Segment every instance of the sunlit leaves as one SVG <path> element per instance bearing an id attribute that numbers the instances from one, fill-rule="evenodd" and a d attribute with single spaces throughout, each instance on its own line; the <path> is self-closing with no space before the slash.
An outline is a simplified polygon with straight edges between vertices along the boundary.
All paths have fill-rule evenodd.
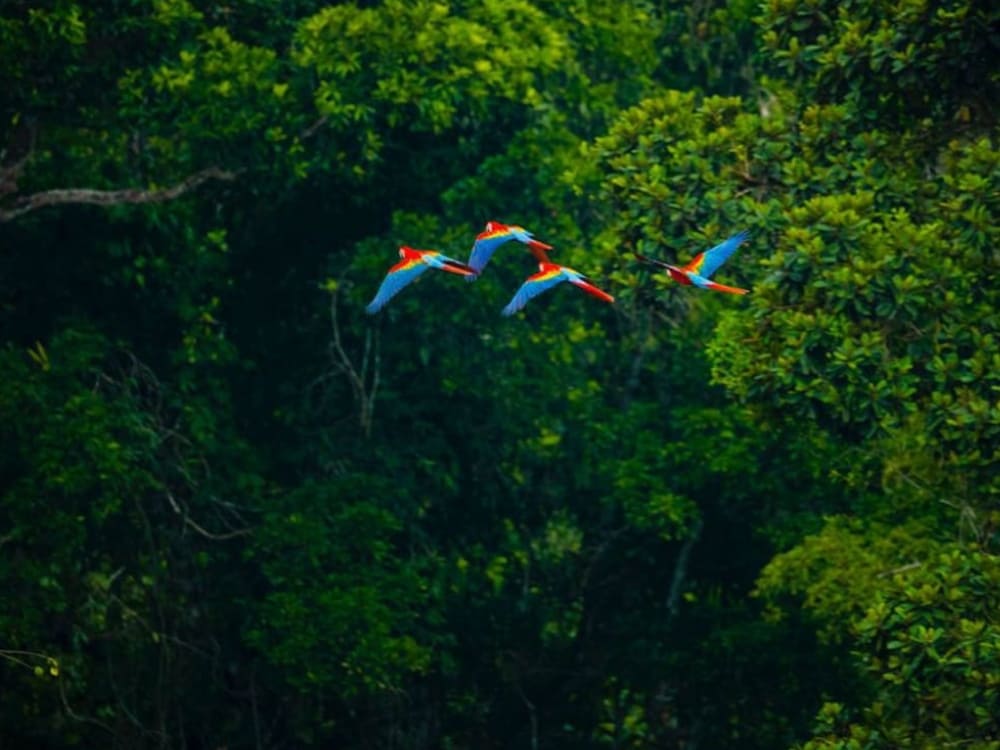
<path id="1" fill-rule="evenodd" d="M 862 599 L 865 616 L 854 620 L 851 627 L 858 643 L 858 657 L 875 686 L 876 699 L 853 716 L 840 705 L 827 703 L 821 711 L 816 726 L 817 737 L 804 746 L 810 750 L 817 750 L 847 736 L 856 737 L 870 747 L 936 747 L 960 737 L 970 746 L 991 747 L 996 736 L 1000 689 L 1000 635 L 994 615 L 1000 605 L 997 594 L 1000 571 L 996 557 L 968 547 L 945 545 L 875 577 L 877 594 Z"/>
<path id="2" fill-rule="evenodd" d="M 472 116 L 485 114 L 483 107 L 490 99 L 508 100 L 532 106 L 540 104 L 539 75 L 556 68 L 568 52 L 567 41 L 531 3 L 472 3 L 465 13 L 457 13 L 445 3 L 392 0 L 371 9 L 347 4 L 326 9 L 304 21 L 295 40 L 293 59 L 296 65 L 313 70 L 321 78 L 316 93 L 317 110 L 337 124 L 368 122 L 383 108 L 389 125 L 439 131 Z"/>
<path id="3" fill-rule="evenodd" d="M 204 15 L 194 7 L 189 0 L 153 0 L 153 16 L 160 23 L 167 27 L 175 25 L 183 21 L 200 21 Z"/>

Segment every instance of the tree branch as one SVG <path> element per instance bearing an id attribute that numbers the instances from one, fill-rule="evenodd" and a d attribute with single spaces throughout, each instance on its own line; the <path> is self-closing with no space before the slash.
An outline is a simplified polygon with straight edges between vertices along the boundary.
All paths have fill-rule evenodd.
<path id="1" fill-rule="evenodd" d="M 703 519 L 699 516 L 695 523 L 690 535 L 684 542 L 678 555 L 666 603 L 668 614 L 668 621 L 672 620 L 677 614 L 683 585 L 686 577 L 689 559 L 693 548 L 700 538 L 703 526 Z"/>
<path id="2" fill-rule="evenodd" d="M 37 123 L 32 117 L 25 121 L 20 121 L 11 135 L 7 146 L 0 150 L 0 197 L 16 192 L 18 180 L 25 166 L 33 154 L 37 136 Z"/>
<path id="3" fill-rule="evenodd" d="M 366 438 L 370 437 L 373 423 L 373 412 L 380 379 L 380 340 L 378 330 L 371 337 L 370 332 L 366 336 L 360 372 L 354 365 L 343 346 L 338 318 L 338 288 L 331 291 L 331 320 L 333 331 L 333 340 L 329 346 L 336 369 L 348 377 L 355 399 L 359 405 L 359 420 L 362 431 Z M 372 375 L 368 386 L 368 371 L 370 358 L 372 358 Z"/>
<path id="4" fill-rule="evenodd" d="M 214 533 L 210 532 L 196 522 L 187 514 L 186 510 L 182 510 L 171 492 L 167 491 L 165 495 L 174 511 L 183 518 L 184 523 L 191 527 L 192 529 L 204 537 L 216 541 L 223 541 L 237 537 L 251 534 L 253 529 L 247 528 L 237 529 L 223 533 Z"/>
<path id="5" fill-rule="evenodd" d="M 876 578 L 882 578 L 895 575 L 904 572 L 921 568 L 924 564 L 921 562 L 913 562 L 888 570 L 882 571 L 876 574 Z"/>
<path id="6" fill-rule="evenodd" d="M 535 704 L 527 697 L 519 680 L 516 680 L 515 685 L 524 705 L 528 709 L 530 726 L 530 741 L 532 750 L 538 750 L 539 746 L 539 732 L 537 712 Z"/>
<path id="7" fill-rule="evenodd" d="M 15 192 L 17 188 L 17 182 L 30 156 L 30 152 L 11 164 L 0 168 L 0 197 Z"/>
<path id="8" fill-rule="evenodd" d="M 232 181 L 238 173 L 224 170 L 217 167 L 210 167 L 191 175 L 171 187 L 149 190 L 130 188 L 118 190 L 103 190 L 83 188 L 56 189 L 38 192 L 15 200 L 9 208 L 0 208 L 0 223 L 10 221 L 26 213 L 48 206 L 72 204 L 107 205 L 157 203 L 171 201 L 211 180 Z"/>

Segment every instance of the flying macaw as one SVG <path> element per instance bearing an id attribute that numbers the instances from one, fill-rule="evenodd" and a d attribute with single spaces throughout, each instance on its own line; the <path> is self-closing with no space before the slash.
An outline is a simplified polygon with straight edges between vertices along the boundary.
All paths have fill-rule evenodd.
<path id="1" fill-rule="evenodd" d="M 427 270 L 433 268 L 465 276 L 474 275 L 474 270 L 466 264 L 448 257 L 435 250 L 417 250 L 403 245 L 399 250 L 399 255 L 403 260 L 390 268 L 375 297 L 365 310 L 370 314 L 376 313 L 393 297 L 407 285 Z"/>
<path id="2" fill-rule="evenodd" d="M 571 283 L 597 298 L 610 303 L 614 303 L 614 297 L 592 285 L 586 277 L 573 269 L 544 261 L 539 264 L 539 272 L 527 278 L 510 302 L 502 311 L 503 316 L 509 316 L 524 308 L 529 300 L 558 284 L 565 281 Z"/>
<path id="3" fill-rule="evenodd" d="M 724 263 L 750 235 L 744 231 L 731 237 L 714 247 L 697 255 L 685 266 L 679 267 L 635 253 L 638 259 L 666 269 L 673 280 L 684 285 L 694 285 L 700 288 L 741 295 L 747 294 L 749 290 L 719 284 L 710 280 L 711 275 Z"/>
<path id="4" fill-rule="evenodd" d="M 490 221 L 485 224 L 485 230 L 476 237 L 470 256 L 468 265 L 474 270 L 475 275 L 466 280 L 471 281 L 482 272 L 497 248 L 510 241 L 516 240 L 528 246 L 540 263 L 549 261 L 544 251 L 551 250 L 552 246 L 535 239 L 532 233 L 517 225 L 506 225 L 498 222 Z"/>

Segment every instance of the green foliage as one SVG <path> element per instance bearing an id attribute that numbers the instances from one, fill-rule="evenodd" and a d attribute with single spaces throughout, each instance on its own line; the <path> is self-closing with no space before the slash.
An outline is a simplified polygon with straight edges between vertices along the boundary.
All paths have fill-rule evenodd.
<path id="1" fill-rule="evenodd" d="M 981 507 L 1000 491 L 991 468 L 997 459 L 999 413 L 989 402 L 997 386 L 993 364 L 999 362 L 994 268 L 987 258 L 987 227 L 970 232 L 967 217 L 945 208 L 971 199 L 947 171 L 934 190 L 925 183 L 925 199 L 895 210 L 876 223 L 866 217 L 878 202 L 872 194 L 816 198 L 789 212 L 790 225 L 776 242 L 777 251 L 762 265 L 772 272 L 757 286 L 756 316 L 739 319 L 730 314 L 724 319 L 710 351 L 716 363 L 715 376 L 742 397 L 764 402 L 787 417 L 815 419 L 850 440 L 873 439 L 881 446 L 868 457 L 875 463 L 868 481 L 882 481 L 886 489 L 906 498 L 943 496 L 957 503 Z M 950 148 L 950 154 L 973 151 L 987 157 L 980 165 L 995 177 L 995 154 L 984 141 Z M 864 464 L 838 469 L 856 481 L 865 481 Z M 960 156 L 967 169 L 975 162 Z"/>
<path id="2" fill-rule="evenodd" d="M 297 33 L 293 58 L 296 65 L 313 70 L 320 80 L 315 93 L 317 111 L 337 123 L 369 122 L 379 104 L 391 106 L 387 123 L 392 126 L 407 122 L 410 126 L 438 131 L 454 124 L 461 101 L 463 119 L 482 113 L 481 106 L 494 97 L 530 104 L 539 102 L 536 73 L 555 70 L 567 52 L 565 40 L 545 23 L 545 17 L 530 3 L 473 2 L 464 15 L 455 14 L 445 3 L 390 1 L 371 9 L 347 5 L 327 8 L 308 19 Z"/>
<path id="3" fill-rule="evenodd" d="M 996 746 L 1000 663 L 1000 637 L 995 618 L 1000 571 L 996 557 L 962 545 L 943 545 L 939 550 L 882 578 L 876 594 L 868 598 L 863 617 L 852 618 L 850 629 L 857 640 L 859 656 L 872 683 L 873 701 L 856 712 L 839 703 L 827 702 L 820 711 L 816 728 L 817 736 L 802 747 L 807 748 L 901 747 L 934 748 L 957 740 L 970 747 L 987 748 Z"/>
<path id="4" fill-rule="evenodd" d="M 239 487 L 231 467 L 214 478 L 204 475 L 206 461 L 213 460 L 215 435 L 191 430 L 199 415 L 205 424 L 221 415 L 200 415 L 193 403 L 182 417 L 165 405 L 161 386 L 146 366 L 92 330 L 69 328 L 46 344 L 38 343 L 27 354 L 8 345 L 0 357 L 0 403 L 3 491 L 0 501 L 4 533 L 0 580 L 7 594 L 0 609 L 0 625 L 5 635 L 0 654 L 6 657 L 5 691 L 21 690 L 26 698 L 21 703 L 5 702 L 3 720 L 7 736 L 28 740 L 40 720 L 71 742 L 79 741 L 84 727 L 65 723 L 74 717 L 103 732 L 119 710 L 127 710 L 141 726 L 179 701 L 175 695 L 132 695 L 148 674 L 161 681 L 178 680 L 207 653 L 201 608 L 212 606 L 199 577 L 220 559 L 188 536 L 196 529 L 201 538 L 211 534 L 190 518 L 193 512 L 204 522 L 212 513 L 211 489 L 225 478 L 226 486 Z M 209 736 L 232 730 L 226 721 L 211 730 L 206 711 L 193 705 L 190 720 Z M 44 670 L 30 669 L 32 662 L 49 665 Z"/>
<path id="5" fill-rule="evenodd" d="M 805 538 L 794 548 L 773 558 L 763 570 L 757 582 L 757 594 L 778 601 L 790 595 L 801 599 L 802 607 L 819 620 L 821 635 L 828 639 L 843 639 L 846 635 L 844 624 L 863 615 L 882 587 L 882 582 L 897 569 L 906 569 L 933 552 L 937 547 L 923 537 L 920 529 L 872 527 L 866 529 L 859 520 L 831 516 L 820 532 Z M 785 615 L 780 608 L 772 608 L 768 614 L 776 619 Z"/>
<path id="6" fill-rule="evenodd" d="M 853 629 L 879 596 L 888 596 L 885 576 L 933 554 L 958 533 L 988 543 L 998 488 L 995 468 L 1000 444 L 995 406 L 997 317 L 995 235 L 988 217 L 997 215 L 997 151 L 991 135 L 969 135 L 946 120 L 926 121 L 930 100 L 910 93 L 905 75 L 887 86 L 844 65 L 831 65 L 822 50 L 833 41 L 818 31 L 800 59 L 796 39 L 825 23 L 824 9 L 770 5 L 763 19 L 765 49 L 785 46 L 794 65 L 790 82 L 763 81 L 769 92 L 752 108 L 740 100 L 666 91 L 629 110 L 586 150 L 599 160 L 599 189 L 610 205 L 599 241 L 613 258 L 623 249 L 681 261 L 740 228 L 750 228 L 754 239 L 721 272 L 754 289 L 745 306 L 727 305 L 707 343 L 713 380 L 750 407 L 753 418 L 774 429 L 793 432 L 813 481 L 831 481 L 853 496 L 849 507 L 858 517 L 837 518 L 765 567 L 757 589 L 785 614 L 803 604 L 824 639 L 852 646 L 865 659 L 874 659 L 875 642 Z M 633 311 L 673 317 L 686 312 L 663 295 L 667 287 L 635 267 L 619 273 Z M 946 723 L 912 746 L 931 746 L 968 737 L 968 717 Z M 890 135 L 866 105 L 873 83 L 885 93 L 878 110 L 907 125 Z M 878 705 L 897 705 L 906 700 L 899 683 L 887 680 Z M 882 738 L 876 716 L 867 711 L 854 729 Z M 955 695 L 964 677 L 941 670 L 942 690 Z M 928 52 L 920 64 L 945 67 L 940 76 L 947 81 L 949 61 Z M 962 38 L 982 40 L 972 8 Z M 843 512 L 833 492 L 812 508 Z M 927 602 L 936 622 L 955 622 L 955 616 Z M 769 521 L 768 536 L 783 538 L 778 515 Z M 950 106 L 958 108 L 967 94 L 949 88 Z M 698 242 L 686 255 L 678 248 L 681 240 Z M 892 718 L 897 735 L 908 719 Z M 708 312 L 717 300 L 698 299 Z"/>
<path id="7" fill-rule="evenodd" d="M 751 226 L 756 238 L 741 258 L 750 267 L 756 246 L 766 242 L 775 249 L 758 262 L 762 274 L 747 311 L 729 309 L 709 347 L 715 379 L 739 397 L 764 405 L 784 418 L 815 420 L 845 438 L 885 437 L 882 470 L 886 483 L 929 482 L 929 476 L 909 476 L 929 457 L 949 470 L 933 472 L 937 484 L 924 490 L 985 497 L 998 492 L 990 467 L 997 459 L 996 413 L 988 395 L 995 390 L 996 330 L 995 265 L 988 260 L 995 232 L 980 219 L 996 213 L 996 152 L 988 138 L 949 143 L 934 181 L 919 178 L 910 162 L 900 163 L 888 135 L 862 127 L 858 135 L 833 141 L 832 134 L 852 125 L 843 106 L 807 107 L 798 120 L 781 115 L 795 100 L 785 101 L 778 112 L 741 113 L 738 99 L 696 98 L 672 92 L 628 112 L 593 148 L 604 166 L 603 189 L 616 209 L 607 246 L 658 255 L 675 252 L 678 232 L 710 244 L 721 239 L 720 216 L 732 227 Z M 621 278 L 635 285 L 641 271 L 637 267 Z M 949 483 L 955 478 L 976 489 L 962 490 Z M 707 227 L 702 236 L 687 226 Z"/>
<path id="8" fill-rule="evenodd" d="M 904 121 L 915 116 L 931 115 L 941 120 L 957 119 L 968 121 L 973 115 L 980 124 L 993 122 L 997 114 L 993 107 L 1000 79 L 990 57 L 996 45 L 990 28 L 997 22 L 997 10 L 991 4 L 958 0 L 937 4 L 916 0 L 892 2 L 799 2 L 795 0 L 770 0 L 762 6 L 759 19 L 762 45 L 771 67 L 802 81 L 808 93 L 824 101 L 851 100 L 862 119 Z"/>
<path id="9" fill-rule="evenodd" d="M 659 67 L 661 80 L 674 88 L 720 94 L 742 93 L 753 85 L 752 64 L 755 29 L 752 21 L 757 9 L 757 3 L 749 0 L 734 0 L 691 3 L 670 0 L 658 4 L 663 21 L 658 42 L 660 53 Z"/>
<path id="10" fill-rule="evenodd" d="M 258 561 L 270 588 L 261 601 L 256 623 L 247 634 L 248 642 L 286 673 L 290 683 L 305 690 L 328 689 L 349 699 L 360 692 L 397 690 L 407 673 L 426 671 L 430 653 L 409 635 L 427 598 L 416 566 L 397 560 L 392 539 L 401 529 L 397 518 L 373 504 L 373 483 L 350 479 L 303 487 L 270 503 L 247 554 Z"/>
<path id="11" fill-rule="evenodd" d="M 0 10 L 0 574 L 0 707 L 3 746 L 459 748 L 486 747 L 995 747 L 997 740 L 997 509 L 1000 432 L 996 231 L 1000 194 L 992 6 L 979 2 L 856 3 L 490 0 L 71 2 L 61 0 Z M 518 242 L 502 247 L 476 283 L 429 273 L 373 318 L 363 311 L 401 243 L 462 257 L 487 219 L 521 223 L 555 246 L 551 258 L 587 273 L 617 297 L 610 307 L 563 284 L 510 320 L 497 314 L 536 263 Z M 740 298 L 683 288 L 631 257 L 637 252 L 679 263 L 744 228 L 753 236 L 715 277 L 753 290 Z"/>

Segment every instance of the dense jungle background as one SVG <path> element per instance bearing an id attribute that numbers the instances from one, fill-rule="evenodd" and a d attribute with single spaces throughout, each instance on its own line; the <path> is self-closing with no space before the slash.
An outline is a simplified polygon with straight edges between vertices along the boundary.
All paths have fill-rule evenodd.
<path id="1" fill-rule="evenodd" d="M 691 749 L 1000 749 L 1000 64 L 1000 9 L 988 0 L 394 0 L 336 3 L 313 0 L 1 0 L 0 30 L 0 748 Z M 579 269 L 618 298 L 612 307 L 563 284 L 508 320 L 498 312 L 535 265 L 521 244 L 503 246 L 477 283 L 431 272 L 373 317 L 363 312 L 403 243 L 464 259 L 487 219 L 523 225 L 554 246 L 552 260 Z M 742 229 L 753 235 L 715 279 L 754 290 L 742 298 L 683 287 L 633 258 L 635 252 L 680 263 Z"/>

